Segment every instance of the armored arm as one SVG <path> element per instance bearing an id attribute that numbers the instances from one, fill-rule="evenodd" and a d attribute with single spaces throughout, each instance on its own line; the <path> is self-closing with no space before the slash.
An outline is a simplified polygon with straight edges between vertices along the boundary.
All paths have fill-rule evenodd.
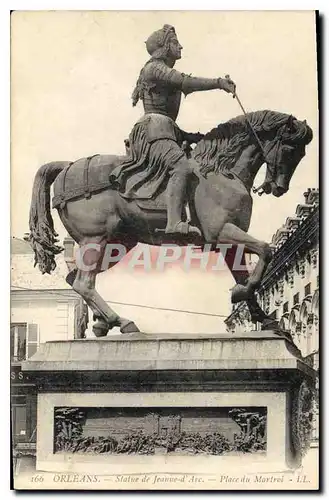
<path id="1" fill-rule="evenodd" d="M 185 95 L 198 91 L 202 91 L 215 89 L 219 89 L 224 90 L 227 92 L 232 92 L 226 80 L 221 78 L 213 79 L 197 77 L 190 76 L 184 75 L 182 86 L 182 90 Z"/>
<path id="2" fill-rule="evenodd" d="M 149 65 L 146 71 L 146 76 L 148 80 L 155 82 L 181 90 L 186 95 L 198 91 L 202 91 L 216 89 L 221 89 L 234 94 L 235 88 L 235 84 L 230 80 L 219 78 L 214 79 L 190 76 L 168 67 L 168 66 L 161 61 L 156 61 Z"/>

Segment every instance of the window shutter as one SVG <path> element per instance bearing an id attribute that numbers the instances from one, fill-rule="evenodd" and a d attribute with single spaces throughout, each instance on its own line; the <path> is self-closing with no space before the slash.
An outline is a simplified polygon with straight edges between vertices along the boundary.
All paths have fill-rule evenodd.
<path id="1" fill-rule="evenodd" d="M 38 326 L 39 325 L 30 323 L 29 325 L 28 323 L 27 340 L 27 359 L 31 357 L 37 350 L 38 346 Z"/>

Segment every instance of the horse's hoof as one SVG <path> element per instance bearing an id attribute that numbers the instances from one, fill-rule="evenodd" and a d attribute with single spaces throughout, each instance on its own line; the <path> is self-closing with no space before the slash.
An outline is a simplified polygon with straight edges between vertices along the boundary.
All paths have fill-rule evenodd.
<path id="1" fill-rule="evenodd" d="M 93 330 L 94 335 L 99 338 L 100 337 L 105 337 L 107 334 L 110 328 L 109 329 L 109 325 L 102 321 L 97 321 L 93 326 L 92 330 Z"/>
<path id="2" fill-rule="evenodd" d="M 75 280 L 78 270 L 79 269 L 72 269 L 74 270 L 70 271 L 66 277 L 66 282 L 72 287 Z"/>
<path id="3" fill-rule="evenodd" d="M 275 320 L 271 318 L 267 317 L 262 321 L 261 330 L 271 330 L 280 331 L 279 323 Z"/>
<path id="4" fill-rule="evenodd" d="M 254 323 L 262 323 L 266 318 L 266 317 L 265 313 L 262 313 L 254 312 L 250 314 L 251 322 Z"/>
<path id="5" fill-rule="evenodd" d="M 120 327 L 120 332 L 123 334 L 135 333 L 139 333 L 140 331 L 133 321 L 129 321 Z"/>
<path id="6" fill-rule="evenodd" d="M 233 304 L 238 302 L 245 301 L 250 298 L 251 293 L 245 285 L 238 284 L 233 287 L 231 297 L 231 301 Z"/>
<path id="7" fill-rule="evenodd" d="M 261 329 L 262 331 L 267 330 L 271 330 L 275 332 L 279 336 L 283 337 L 289 341 L 294 344 L 294 341 L 292 336 L 290 332 L 281 328 L 280 327 L 278 322 L 277 321 L 270 318 L 264 318 L 266 319 L 262 322 Z"/>

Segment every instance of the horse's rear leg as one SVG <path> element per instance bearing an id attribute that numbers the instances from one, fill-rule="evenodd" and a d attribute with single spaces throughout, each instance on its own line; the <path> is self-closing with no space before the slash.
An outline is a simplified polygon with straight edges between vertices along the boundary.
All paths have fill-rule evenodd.
<path id="1" fill-rule="evenodd" d="M 76 268 L 70 272 L 66 279 L 72 287 L 85 301 L 92 311 L 96 322 L 93 327 L 93 332 L 97 337 L 106 336 L 109 330 L 116 326 L 120 327 L 121 333 L 131 333 L 139 331 L 136 325 L 131 321 L 118 315 L 97 292 L 95 288 L 97 274 L 116 264 L 117 261 L 113 262 L 103 270 L 104 259 L 104 255 L 106 248 L 107 238 L 102 237 L 86 238 L 80 242 L 79 251 L 76 256 Z"/>
<path id="2" fill-rule="evenodd" d="M 83 271 L 78 269 L 72 287 L 85 301 L 92 311 L 94 315 L 98 320 L 93 327 L 93 332 L 97 337 L 106 336 L 109 330 L 116 326 L 120 327 L 121 333 L 129 333 L 138 332 L 139 330 L 133 322 L 127 319 L 120 317 L 102 298 L 95 289 L 95 286 L 97 271 Z"/>
<path id="3" fill-rule="evenodd" d="M 98 294 L 95 289 L 95 284 L 97 271 L 84 271 L 77 269 L 75 274 L 75 278 L 73 282 L 72 287 L 85 301 L 92 311 L 94 315 L 102 319 L 105 327 L 107 328 L 93 329 L 96 336 L 103 336 L 107 334 L 108 330 L 118 325 L 119 317 Z"/>

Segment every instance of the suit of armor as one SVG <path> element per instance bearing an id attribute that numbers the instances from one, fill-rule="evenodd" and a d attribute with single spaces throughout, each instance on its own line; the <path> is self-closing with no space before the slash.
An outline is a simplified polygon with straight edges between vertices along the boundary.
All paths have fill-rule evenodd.
<path id="1" fill-rule="evenodd" d="M 123 195 L 129 198 L 150 198 L 155 195 L 161 183 L 165 177 L 170 176 L 167 189 L 167 206 L 168 216 L 166 233 L 174 233 L 185 234 L 192 233 L 201 235 L 200 230 L 181 220 L 182 212 L 186 197 L 186 191 L 188 179 L 192 172 L 192 165 L 182 149 L 182 142 L 194 143 L 202 138 L 202 134 L 188 134 L 178 128 L 176 121 L 180 107 L 182 93 L 186 95 L 196 91 L 202 91 L 216 89 L 223 89 L 230 93 L 235 87 L 233 83 L 221 78 L 214 79 L 194 77 L 181 73 L 173 68 L 176 59 L 180 59 L 180 46 L 173 27 L 165 25 L 162 30 L 153 33 L 146 42 L 147 49 L 152 57 L 144 66 L 141 71 L 132 97 L 134 106 L 140 99 L 143 103 L 144 114 L 134 127 L 129 139 L 131 149 L 129 161 L 122 165 L 118 171 L 112 173 L 112 177 L 118 184 Z"/>

